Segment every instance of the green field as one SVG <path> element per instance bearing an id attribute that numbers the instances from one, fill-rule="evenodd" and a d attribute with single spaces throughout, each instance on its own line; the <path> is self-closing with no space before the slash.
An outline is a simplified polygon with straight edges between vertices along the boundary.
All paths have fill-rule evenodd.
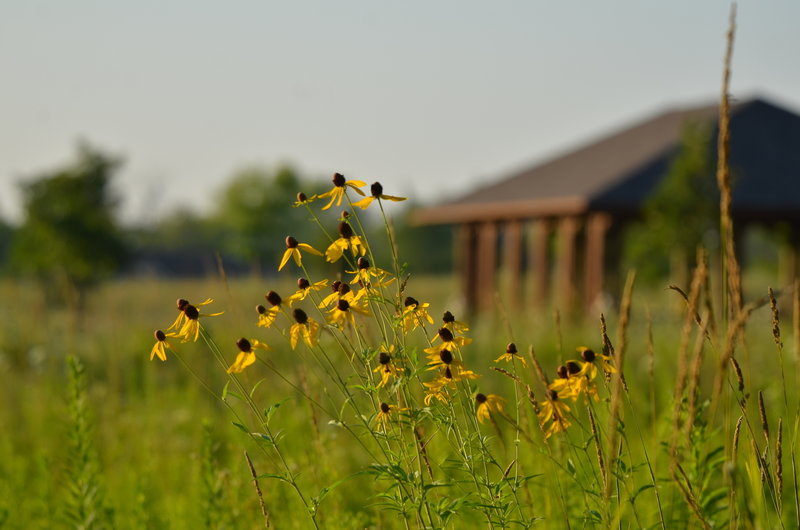
<path id="1" fill-rule="evenodd" d="M 293 289 L 287 277 L 283 283 L 255 280 L 158 281 L 132 280 L 110 283 L 93 292 L 83 315 L 48 306 L 35 287 L 7 281 L 0 286 L 4 303 L 0 320 L 0 375 L 3 403 L 0 409 L 0 519 L 7 528 L 94 527 L 133 528 L 257 528 L 266 524 L 243 452 L 253 457 L 271 526 L 277 528 L 322 528 L 484 527 L 714 527 L 727 526 L 772 528 L 797 525 L 794 466 L 797 426 L 797 366 L 790 311 L 782 321 L 783 361 L 774 342 L 769 303 L 753 312 L 735 352 L 744 374 L 745 392 L 738 392 L 734 372 L 728 369 L 721 397 L 711 399 L 724 341 L 718 332 L 699 342 L 694 324 L 686 345 L 688 381 L 697 382 L 696 401 L 685 390 L 679 414 L 680 436 L 671 448 L 685 303 L 676 292 L 657 288 L 635 288 L 625 340 L 624 376 L 629 388 L 620 394 L 618 431 L 610 427 L 614 378 L 597 380 L 600 401 L 569 400 L 571 427 L 545 440 L 526 392 L 529 384 L 541 406 L 547 397 L 527 354 L 530 345 L 551 381 L 560 362 L 577 356 L 576 347 L 586 345 L 600 352 L 602 344 L 598 318 L 556 318 L 552 308 L 504 317 L 502 310 L 473 320 L 468 334 L 475 341 L 462 349 L 464 365 L 481 375 L 452 395 L 452 420 L 437 401 L 424 407 L 422 382 L 430 379 L 421 350 L 436 331 L 442 312 L 456 303 L 452 278 L 412 278 L 404 292 L 428 303 L 436 324 L 409 333 L 405 351 L 409 359 L 400 384 L 363 388 L 370 375 L 337 347 L 332 334 L 324 333 L 319 342 L 345 376 L 354 401 L 346 399 L 329 372 L 306 352 L 290 349 L 283 330 L 257 328 L 255 307 L 270 288 L 289 294 Z M 176 344 L 180 357 L 168 351 L 168 362 L 149 361 L 153 330 L 174 320 L 177 297 L 198 300 L 215 297 L 211 310 L 226 311 L 222 316 L 200 320 L 207 336 L 227 364 L 234 362 L 238 337 L 261 338 L 274 347 L 228 386 L 225 402 L 220 399 L 230 377 L 206 342 Z M 505 414 L 492 413 L 492 422 L 476 423 L 474 392 L 505 397 Z M 397 404 L 403 398 L 411 410 L 394 414 L 385 434 L 374 420 L 376 401 Z M 513 339 L 528 365 L 493 362 Z M 71 380 L 67 356 L 75 356 L 85 369 L 85 396 Z M 766 277 L 747 277 L 747 301 L 766 294 Z M 620 352 L 618 314 L 606 313 L 609 338 Z M 767 440 L 759 416 L 758 395 L 762 390 L 769 431 Z M 423 460 L 413 437 L 412 423 L 426 440 Z M 745 413 L 735 455 L 731 440 L 743 409 Z M 782 422 L 782 467 L 777 467 L 778 421 Z M 515 369 L 521 384 L 491 368 Z M 275 444 L 242 431 L 252 432 L 270 432 Z M 366 326 L 363 340 L 376 339 L 375 328 Z M 275 405 L 266 428 L 261 411 Z M 619 457 L 614 461 L 608 443 L 613 436 Z M 596 419 L 597 442 L 592 432 L 588 409 Z M 611 490 L 605 493 L 603 473 L 610 473 Z M 652 356 L 648 338 L 648 313 L 652 321 Z M 701 359 L 694 364 L 698 344 L 705 344 Z M 792 308 L 790 294 L 780 304 Z"/>

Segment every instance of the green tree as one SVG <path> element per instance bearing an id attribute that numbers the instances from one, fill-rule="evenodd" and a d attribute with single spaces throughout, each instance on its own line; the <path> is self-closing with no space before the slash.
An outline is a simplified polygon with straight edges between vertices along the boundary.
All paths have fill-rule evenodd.
<path id="1" fill-rule="evenodd" d="M 304 208 L 293 208 L 297 193 L 301 190 L 310 196 L 318 190 L 319 186 L 302 181 L 293 169 L 285 166 L 273 172 L 257 167 L 247 168 L 236 173 L 221 194 L 216 216 L 221 228 L 228 233 L 225 243 L 227 252 L 248 262 L 254 273 L 260 273 L 263 265 L 275 263 L 275 268 L 285 248 L 284 238 L 290 234 L 304 242 L 309 235 L 316 236 L 307 220 L 308 214 Z"/>
<path id="2" fill-rule="evenodd" d="M 11 254 L 11 266 L 18 271 L 30 274 L 40 281 L 48 294 L 53 297 L 79 306 L 86 289 L 117 271 L 122 265 L 127 254 L 125 244 L 114 217 L 117 201 L 110 192 L 109 186 L 111 178 L 120 165 L 120 160 L 102 153 L 86 145 L 79 145 L 77 161 L 65 167 L 42 175 L 20 185 L 23 198 L 25 218 L 12 243 Z"/>
<path id="3" fill-rule="evenodd" d="M 684 127 L 680 148 L 671 163 L 667 174 L 643 208 L 643 220 L 632 227 L 627 235 L 626 248 L 627 264 L 638 269 L 640 278 L 654 280 L 670 273 L 675 281 L 686 280 L 689 266 L 693 262 L 697 246 L 703 243 L 709 243 L 708 238 L 716 235 L 719 212 L 718 188 L 715 181 L 710 129 L 707 124 L 689 123 Z"/>

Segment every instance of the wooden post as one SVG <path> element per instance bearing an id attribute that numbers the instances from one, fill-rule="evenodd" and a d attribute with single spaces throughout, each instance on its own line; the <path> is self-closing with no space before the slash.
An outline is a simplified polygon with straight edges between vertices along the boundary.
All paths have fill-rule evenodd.
<path id="1" fill-rule="evenodd" d="M 586 308 L 591 307 L 602 290 L 604 277 L 605 243 L 606 234 L 611 222 L 610 216 L 605 213 L 600 212 L 590 214 L 586 221 L 585 273 L 584 294 L 584 301 Z"/>
<path id="2" fill-rule="evenodd" d="M 478 273 L 477 228 L 477 224 L 463 224 L 459 226 L 457 237 L 457 250 L 456 262 L 458 265 L 462 294 L 465 307 L 468 313 L 474 311 L 477 304 L 477 277 Z"/>
<path id="3" fill-rule="evenodd" d="M 574 303 L 575 295 L 576 241 L 576 237 L 579 227 L 579 221 L 577 217 L 561 217 L 558 222 L 558 240 L 557 263 L 558 290 L 556 303 L 563 308 L 572 308 Z"/>
<path id="4" fill-rule="evenodd" d="M 540 307 L 546 304 L 549 299 L 550 273 L 549 243 L 552 225 L 548 219 L 540 218 L 533 223 L 531 229 L 532 233 L 531 242 L 529 249 L 530 276 L 533 281 L 533 298 L 535 305 Z"/>
<path id="5" fill-rule="evenodd" d="M 507 223 L 504 228 L 504 239 L 503 237 L 504 250 L 503 265 L 508 277 L 508 294 L 511 307 L 516 310 L 520 310 L 522 303 L 522 236 L 523 232 L 522 227 L 522 222 L 519 220 L 512 220 Z"/>
<path id="6" fill-rule="evenodd" d="M 477 242 L 477 307 L 472 308 L 481 311 L 491 310 L 494 306 L 494 295 L 496 288 L 496 278 L 497 258 L 496 251 L 498 230 L 494 222 L 482 222 L 478 227 Z"/>

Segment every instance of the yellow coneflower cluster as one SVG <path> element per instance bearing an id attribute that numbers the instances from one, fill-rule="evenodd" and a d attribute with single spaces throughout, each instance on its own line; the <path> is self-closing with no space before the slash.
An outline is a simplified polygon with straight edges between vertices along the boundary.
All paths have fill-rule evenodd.
<path id="1" fill-rule="evenodd" d="M 430 347 L 424 349 L 426 369 L 435 375 L 423 384 L 425 406 L 450 402 L 457 392 L 474 396 L 476 417 L 481 422 L 492 420 L 492 414 L 503 414 L 504 399 L 494 394 L 478 393 L 469 383 L 479 375 L 465 367 L 461 350 L 473 341 L 464 335 L 470 328 L 446 311 L 438 328 L 430 314 L 430 304 L 410 296 L 402 296 L 405 284 L 396 289 L 400 295 L 383 290 L 388 286 L 398 284 L 398 277 L 375 265 L 365 236 L 353 228 L 361 223 L 351 212 L 343 211 L 337 220 L 337 235 L 323 252 L 291 235 L 284 237 L 285 249 L 278 261 L 277 271 L 284 270 L 291 261 L 308 276 L 305 261 L 319 256 L 329 263 L 346 261 L 345 276 L 335 280 L 298 278 L 296 292 L 284 297 L 273 289 L 267 292 L 262 303 L 256 306 L 256 327 L 267 333 L 280 333 L 294 350 L 301 346 L 313 350 L 320 348 L 320 333 L 342 334 L 345 343 L 356 336 L 364 351 L 365 375 L 369 377 L 375 391 L 385 395 L 373 418 L 385 432 L 391 421 L 406 410 L 397 391 L 412 381 L 409 375 L 418 373 L 408 366 L 410 357 L 404 341 L 389 340 L 385 331 L 379 346 L 369 346 L 364 318 L 385 318 L 395 338 L 417 333 L 430 340 Z M 361 189 L 366 183 L 335 173 L 332 178 L 333 186 L 328 192 L 310 196 L 298 192 L 294 207 L 307 207 L 319 224 L 311 206 L 318 200 L 328 200 L 320 210 L 328 210 L 334 206 L 365 209 L 376 203 L 381 207 L 384 201 L 399 202 L 406 198 L 385 194 L 381 183 L 371 184 L 368 195 Z M 199 318 L 204 316 L 197 307 L 211 303 L 210 299 L 194 306 L 184 299 L 178 302 L 179 316 L 166 331 L 156 331 L 151 357 L 165 360 L 167 350 L 172 349 L 174 340 L 196 340 L 200 332 Z M 236 343 L 236 352 L 227 369 L 229 374 L 241 374 L 256 364 L 258 352 L 271 349 L 262 338 L 241 337 Z M 511 343 L 497 360 L 525 363 Z M 362 197 L 355 202 L 351 201 L 350 192 Z M 312 311 L 318 313 L 319 322 L 310 315 Z"/>
<path id="2" fill-rule="evenodd" d="M 582 346 L 577 348 L 582 360 L 569 360 L 557 370 L 558 378 L 548 385 L 547 399 L 541 404 L 541 408 L 538 416 L 546 437 L 564 430 L 571 424 L 566 416 L 570 409 L 563 400 L 570 399 L 574 402 L 581 398 L 599 400 L 597 388 L 594 382 L 598 372 L 598 363 L 606 374 L 616 372 L 612 358 L 601 353 L 596 353 L 588 347 Z"/>

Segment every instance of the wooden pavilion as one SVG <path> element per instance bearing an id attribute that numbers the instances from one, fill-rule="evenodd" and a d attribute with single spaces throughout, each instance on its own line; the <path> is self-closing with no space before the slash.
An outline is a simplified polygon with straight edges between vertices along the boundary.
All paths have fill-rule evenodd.
<path id="1" fill-rule="evenodd" d="M 415 219 L 422 224 L 451 224 L 456 226 L 457 260 L 465 304 L 469 310 L 493 307 L 501 271 L 506 279 L 512 303 L 518 308 L 531 299 L 540 303 L 556 295 L 564 303 L 580 300 L 587 307 L 603 292 L 607 270 L 616 269 L 624 227 L 638 216 L 645 201 L 660 183 L 680 145 L 682 129 L 686 121 L 716 123 L 719 114 L 716 105 L 667 111 L 537 166 L 471 192 L 456 200 L 418 211 Z M 732 214 L 737 231 L 749 223 L 773 224 L 784 223 L 791 228 L 793 255 L 800 249 L 800 115 L 759 98 L 734 104 L 731 111 L 731 166 L 734 177 Z M 523 290 L 523 280 L 527 275 L 531 289 Z M 797 259 L 791 269 L 797 272 Z"/>

